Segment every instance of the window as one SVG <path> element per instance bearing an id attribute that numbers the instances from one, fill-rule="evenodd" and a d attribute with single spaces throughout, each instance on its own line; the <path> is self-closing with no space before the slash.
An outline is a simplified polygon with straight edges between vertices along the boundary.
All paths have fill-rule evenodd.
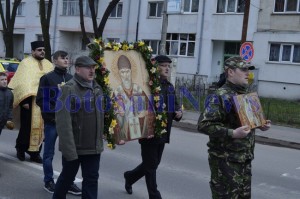
<path id="1" fill-rule="evenodd" d="M 146 45 L 148 46 L 152 46 L 151 47 L 153 51 L 152 52 L 153 55 L 155 55 L 159 54 L 160 46 L 160 41 L 158 40 L 144 40 Z"/>
<path id="2" fill-rule="evenodd" d="M 149 2 L 149 17 L 161 17 L 162 15 L 163 6 L 163 2 Z"/>
<path id="3" fill-rule="evenodd" d="M 218 0 L 217 7 L 217 13 L 242 13 L 244 12 L 245 4 L 245 0 Z"/>
<path id="4" fill-rule="evenodd" d="M 110 17 L 113 18 L 121 18 L 122 16 L 122 12 L 123 4 L 122 3 L 118 3 L 115 8 L 111 11 Z"/>
<path id="5" fill-rule="evenodd" d="M 167 55 L 171 55 L 190 56 L 194 56 L 195 46 L 195 39 L 196 35 L 194 34 L 182 34 L 172 33 L 168 33 L 167 36 L 166 45 L 166 49 Z"/>
<path id="6" fill-rule="evenodd" d="M 18 7 L 17 9 L 16 16 L 23 16 L 26 14 L 24 13 L 25 9 L 24 11 L 25 6 L 25 2 L 21 2 Z"/>
<path id="7" fill-rule="evenodd" d="M 78 16 L 80 15 L 79 0 L 63 0 L 63 10 L 62 15 L 73 16 Z M 83 0 L 83 12 L 84 16 L 91 16 L 88 0 Z M 97 16 L 98 6 L 98 0 L 95 0 L 94 3 L 95 10 Z"/>
<path id="8" fill-rule="evenodd" d="M 272 43 L 271 45 L 270 43 L 270 48 L 269 61 L 282 62 L 300 63 L 300 44 L 282 44 Z"/>
<path id="9" fill-rule="evenodd" d="M 240 46 L 241 46 L 240 42 L 225 42 L 224 45 L 224 61 L 229 58 L 233 56 L 239 56 Z"/>
<path id="10" fill-rule="evenodd" d="M 37 41 L 43 41 L 44 39 L 43 40 L 43 35 L 36 35 L 37 39 Z"/>
<path id="11" fill-rule="evenodd" d="M 275 0 L 275 3 L 274 12 L 300 12 L 300 0 Z"/>
<path id="12" fill-rule="evenodd" d="M 199 0 L 184 0 L 184 12 L 198 12 L 199 2 Z"/>

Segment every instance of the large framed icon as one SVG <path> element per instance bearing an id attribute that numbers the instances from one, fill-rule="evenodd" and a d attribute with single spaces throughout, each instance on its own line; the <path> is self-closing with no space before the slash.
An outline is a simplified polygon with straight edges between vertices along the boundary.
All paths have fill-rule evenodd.
<path id="1" fill-rule="evenodd" d="M 114 101 L 114 115 L 117 123 L 114 129 L 114 136 L 118 144 L 121 140 L 126 141 L 134 140 L 154 135 L 155 127 L 155 112 L 152 103 L 152 98 L 149 85 L 149 75 L 146 66 L 145 61 L 139 52 L 133 50 L 129 51 L 118 50 L 118 51 L 104 50 L 104 60 L 106 67 L 110 72 L 109 77 L 110 83 L 110 87 L 112 91 L 111 96 Z"/>

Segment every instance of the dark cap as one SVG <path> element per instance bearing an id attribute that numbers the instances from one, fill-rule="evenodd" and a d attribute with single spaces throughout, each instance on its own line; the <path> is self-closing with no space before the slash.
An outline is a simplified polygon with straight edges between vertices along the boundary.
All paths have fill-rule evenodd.
<path id="1" fill-rule="evenodd" d="M 97 65 L 97 63 L 91 58 L 87 56 L 81 56 L 77 58 L 75 62 L 75 66 L 80 67 L 87 67 Z"/>
<path id="2" fill-rule="evenodd" d="M 168 57 L 164 55 L 159 55 L 154 58 L 158 63 L 169 62 L 167 63 L 172 63 L 172 60 Z"/>
<path id="3" fill-rule="evenodd" d="M 122 55 L 121 55 L 118 60 L 118 68 L 119 70 L 125 68 L 131 69 L 131 64 L 129 60 L 126 56 Z"/>
<path id="4" fill-rule="evenodd" d="M 242 57 L 238 56 L 234 56 L 236 57 L 231 57 L 225 60 L 224 65 L 224 70 L 228 69 L 229 68 L 241 68 L 239 69 L 247 68 L 249 70 L 254 70 L 255 68 L 256 67 L 252 65 L 245 61 Z"/>
<path id="5" fill-rule="evenodd" d="M 31 42 L 31 46 L 32 50 L 35 50 L 37 48 L 44 47 L 44 41 L 33 41 L 35 42 Z"/>

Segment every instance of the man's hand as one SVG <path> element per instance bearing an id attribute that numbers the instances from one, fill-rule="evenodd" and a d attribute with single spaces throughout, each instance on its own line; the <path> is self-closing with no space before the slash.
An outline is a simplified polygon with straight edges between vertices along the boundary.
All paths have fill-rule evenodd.
<path id="1" fill-rule="evenodd" d="M 183 114 L 182 111 L 175 111 L 175 115 L 176 113 L 175 117 L 179 119 L 180 118 L 181 118 Z"/>
<path id="2" fill-rule="evenodd" d="M 29 104 L 23 104 L 22 107 L 26 109 L 29 109 Z"/>
<path id="3" fill-rule="evenodd" d="M 250 130 L 249 126 L 245 125 L 247 126 L 242 126 L 234 130 L 233 129 L 233 133 L 232 138 L 245 138 L 248 134 L 249 132 L 250 134 L 251 128 Z"/>
<path id="4" fill-rule="evenodd" d="M 266 120 L 266 124 L 265 124 L 262 126 L 258 128 L 262 131 L 266 131 L 270 129 L 271 125 L 271 121 L 270 120 Z"/>
<path id="5" fill-rule="evenodd" d="M 123 145 L 127 142 L 124 140 L 118 140 L 120 141 L 116 144 L 121 145 Z"/>
<path id="6" fill-rule="evenodd" d="M 7 121 L 6 125 L 7 129 L 12 130 L 14 129 L 14 123 L 11 121 Z"/>

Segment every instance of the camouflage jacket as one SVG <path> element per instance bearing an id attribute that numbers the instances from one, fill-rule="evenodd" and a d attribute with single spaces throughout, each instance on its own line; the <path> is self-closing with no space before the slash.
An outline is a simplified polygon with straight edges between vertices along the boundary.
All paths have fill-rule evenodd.
<path id="1" fill-rule="evenodd" d="M 209 135 L 208 150 L 209 154 L 213 156 L 226 159 L 233 162 L 244 162 L 248 160 L 252 160 L 254 158 L 255 130 L 253 129 L 245 138 L 239 139 L 232 138 L 233 130 L 241 126 L 237 115 L 234 109 L 232 98 L 233 95 L 242 94 L 246 93 L 247 89 L 235 85 L 227 81 L 224 85 L 215 92 L 215 94 L 210 95 L 206 98 L 205 105 L 205 109 L 203 113 L 202 119 L 199 120 L 199 124 L 198 130 L 208 135 Z"/>

